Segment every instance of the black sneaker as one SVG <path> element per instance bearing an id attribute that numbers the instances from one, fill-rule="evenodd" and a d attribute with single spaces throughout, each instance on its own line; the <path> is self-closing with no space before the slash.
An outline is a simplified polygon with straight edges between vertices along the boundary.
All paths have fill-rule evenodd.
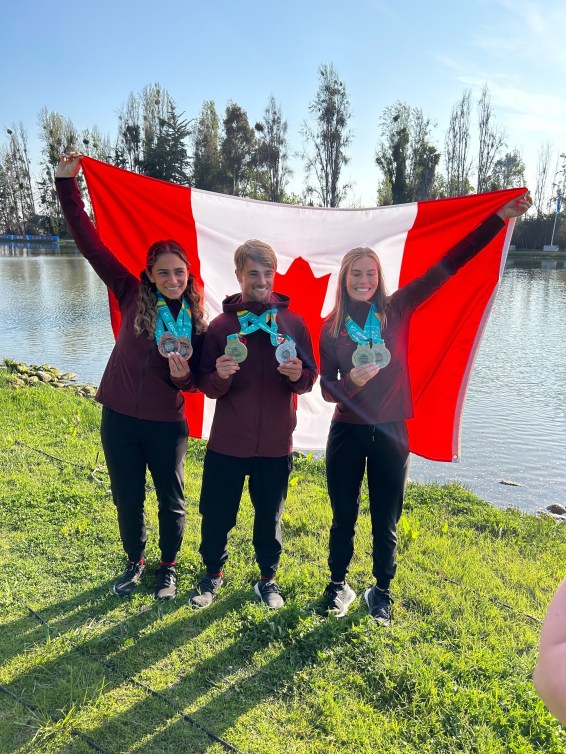
<path id="1" fill-rule="evenodd" d="M 157 572 L 156 580 L 156 584 L 154 592 L 154 598 L 162 600 L 171 599 L 175 598 L 177 594 L 177 574 L 175 566 L 165 566 L 161 565 Z"/>
<path id="2" fill-rule="evenodd" d="M 215 578 L 205 575 L 198 583 L 189 596 L 189 605 L 199 608 L 204 608 L 210 605 L 214 598 L 218 589 L 222 586 L 223 580 L 221 577 Z"/>
<path id="3" fill-rule="evenodd" d="M 327 586 L 324 592 L 323 598 L 326 604 L 326 614 L 333 614 L 338 618 L 345 616 L 346 612 L 356 597 L 356 593 L 347 583 L 339 584 L 330 582 Z"/>
<path id="4" fill-rule="evenodd" d="M 134 563 L 129 561 L 125 571 L 117 580 L 114 585 L 113 588 L 114 593 L 119 596 L 128 596 L 132 594 L 142 577 L 145 567 L 144 562 Z"/>
<path id="5" fill-rule="evenodd" d="M 393 600 L 388 591 L 383 591 L 374 586 L 366 591 L 364 596 L 370 614 L 376 622 L 386 626 L 390 625 L 392 617 L 391 607 Z"/>
<path id="6" fill-rule="evenodd" d="M 278 609 L 284 606 L 285 602 L 281 594 L 280 588 L 274 580 L 266 581 L 263 580 L 256 583 L 254 589 L 261 602 L 271 609 Z"/>

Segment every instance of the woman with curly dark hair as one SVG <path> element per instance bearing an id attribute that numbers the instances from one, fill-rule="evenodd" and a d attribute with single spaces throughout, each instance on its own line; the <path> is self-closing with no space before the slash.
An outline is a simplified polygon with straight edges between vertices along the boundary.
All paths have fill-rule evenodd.
<path id="1" fill-rule="evenodd" d="M 188 434 L 182 391 L 196 391 L 194 376 L 206 327 L 199 291 L 192 274 L 185 250 L 174 240 L 158 241 L 149 248 L 144 269 L 139 279 L 123 266 L 103 243 L 85 211 L 76 179 L 80 169 L 81 153 L 62 154 L 56 173 L 56 187 L 66 221 L 80 251 L 118 300 L 121 314 L 120 329 L 96 396 L 102 406 L 101 439 L 111 482 L 112 495 L 117 509 L 120 535 L 128 560 L 127 568 L 114 584 L 114 592 L 120 596 L 130 595 L 139 583 L 145 568 L 146 531 L 144 521 L 145 481 L 147 468 L 152 475 L 158 502 L 160 563 L 154 593 L 156 599 L 174 598 L 177 592 L 176 557 L 181 545 L 185 520 L 185 505 L 183 489 L 184 465 Z"/>

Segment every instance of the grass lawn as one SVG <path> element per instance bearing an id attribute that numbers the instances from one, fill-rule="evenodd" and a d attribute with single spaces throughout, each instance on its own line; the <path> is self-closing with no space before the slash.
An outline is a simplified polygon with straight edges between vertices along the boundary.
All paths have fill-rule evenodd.
<path id="1" fill-rule="evenodd" d="M 142 585 L 131 599 L 119 600 L 110 587 L 125 565 L 98 434 L 101 407 L 68 391 L 43 385 L 13 390 L 8 373 L 0 370 L 0 746 L 1 754 L 81 754 L 98 750 L 115 754 L 217 754 L 233 750 L 247 754 L 490 753 L 566 752 L 566 733 L 539 701 L 530 678 L 536 658 L 540 622 L 566 564 L 566 527 L 550 520 L 492 507 L 459 486 L 410 485 L 400 529 L 399 565 L 394 587 L 394 623 L 387 629 L 374 624 L 359 600 L 343 620 L 322 618 L 318 600 L 327 582 L 326 556 L 330 514 L 322 463 L 305 458 L 296 462 L 284 517 L 285 550 L 278 579 L 288 604 L 272 613 L 257 604 L 252 590 L 257 574 L 251 543 L 252 511 L 247 492 L 231 540 L 224 587 L 210 609 L 198 611 L 187 608 L 187 596 L 200 570 L 198 500 L 204 443 L 191 440 L 186 465 L 187 528 L 180 560 L 180 594 L 175 602 L 156 603 L 151 594 L 158 559 L 156 505 L 154 490 L 148 491 L 149 561 Z M 350 582 L 360 597 L 371 582 L 370 525 L 366 499 L 362 504 Z"/>

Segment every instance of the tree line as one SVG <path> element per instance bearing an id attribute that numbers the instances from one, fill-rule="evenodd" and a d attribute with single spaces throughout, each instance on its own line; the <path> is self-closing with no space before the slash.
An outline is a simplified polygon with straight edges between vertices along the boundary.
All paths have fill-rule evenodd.
<path id="1" fill-rule="evenodd" d="M 137 173 L 201 189 L 270 201 L 329 207 L 343 207 L 352 195 L 352 186 L 344 177 L 352 141 L 350 100 L 345 85 L 332 63 L 318 69 L 318 86 L 300 130 L 302 144 L 299 151 L 293 151 L 288 139 L 288 125 L 280 106 L 271 95 L 260 119 L 252 123 L 244 107 L 230 100 L 221 117 L 213 100 L 205 100 L 197 117 L 187 120 L 168 91 L 158 83 L 146 85 L 140 93 L 131 93 L 119 112 L 116 136 L 103 135 L 96 126 L 80 130 L 65 116 L 42 107 L 38 117 L 42 148 L 38 177 L 33 179 L 26 130 L 20 122 L 6 129 L 0 148 L 0 233 L 65 234 L 65 227 L 54 190 L 54 172 L 61 152 L 74 150 Z M 466 89 L 450 114 L 442 152 L 435 146 L 433 132 L 436 125 L 420 108 L 398 101 L 384 108 L 378 123 L 378 140 L 374 158 L 382 176 L 376 188 L 376 205 L 395 204 L 494 190 L 524 185 L 525 164 L 518 150 L 509 148 L 505 131 L 497 123 L 488 88 L 486 84 L 474 106 L 471 91 Z M 537 216 L 519 221 L 522 246 L 536 248 L 549 241 L 557 197 L 566 193 L 566 153 L 553 165 L 553 146 L 546 142 L 540 147 L 533 198 Z M 304 189 L 300 195 L 288 191 L 291 153 L 301 157 L 304 168 Z M 559 221 L 554 242 L 566 242 L 566 229 Z"/>

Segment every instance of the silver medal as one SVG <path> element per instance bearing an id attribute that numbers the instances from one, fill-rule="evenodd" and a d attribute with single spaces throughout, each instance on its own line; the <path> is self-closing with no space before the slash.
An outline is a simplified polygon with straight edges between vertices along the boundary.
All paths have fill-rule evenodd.
<path id="1" fill-rule="evenodd" d="M 386 367 L 390 362 L 391 358 L 391 354 L 383 342 L 381 343 L 374 343 L 372 349 L 374 356 L 374 361 L 380 369 Z"/>
<path id="2" fill-rule="evenodd" d="M 375 362 L 375 355 L 373 351 L 368 344 L 363 344 L 359 343 L 357 347 L 352 356 L 352 362 L 355 367 Z"/>
<path id="3" fill-rule="evenodd" d="M 275 351 L 275 355 L 276 359 L 280 364 L 284 363 L 288 359 L 297 357 L 297 353 L 295 344 L 292 340 L 286 339 L 278 345 Z"/>

